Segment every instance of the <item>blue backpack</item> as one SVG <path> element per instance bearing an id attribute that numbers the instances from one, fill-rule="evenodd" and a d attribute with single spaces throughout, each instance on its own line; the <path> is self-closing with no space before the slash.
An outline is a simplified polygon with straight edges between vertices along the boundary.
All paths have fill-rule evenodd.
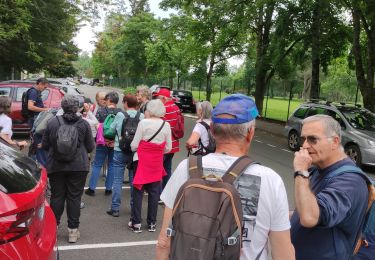
<path id="1" fill-rule="evenodd" d="M 367 184 L 369 193 L 368 202 L 364 224 L 362 229 L 359 235 L 358 234 L 358 239 L 354 249 L 353 260 L 369 260 L 374 259 L 375 253 L 375 197 L 375 180 L 370 179 L 361 169 L 353 165 L 345 165 L 340 167 L 328 175 L 325 180 L 327 184 L 331 178 L 342 174 L 347 172 L 359 174 L 364 178 Z"/>

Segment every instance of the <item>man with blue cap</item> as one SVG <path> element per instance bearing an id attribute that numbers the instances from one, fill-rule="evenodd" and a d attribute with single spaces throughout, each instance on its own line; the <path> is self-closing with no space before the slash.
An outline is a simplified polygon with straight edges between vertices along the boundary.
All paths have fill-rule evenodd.
<path id="1" fill-rule="evenodd" d="M 272 252 L 272 259 L 294 259 L 294 250 L 290 237 L 290 227 L 287 196 L 283 181 L 275 171 L 259 164 L 251 164 L 233 184 L 240 194 L 243 212 L 242 233 L 242 249 L 240 259 L 251 259 L 268 260 Z M 203 174 L 208 175 L 222 176 L 238 158 L 248 154 L 255 131 L 255 119 L 259 114 L 253 99 L 241 94 L 234 94 L 224 98 L 212 111 L 212 133 L 216 141 L 216 152 L 204 156 L 202 160 Z M 167 259 L 170 251 L 170 238 L 165 234 L 172 217 L 172 211 L 177 194 L 180 188 L 189 178 L 188 160 L 186 159 L 179 164 L 161 195 L 161 199 L 165 204 L 163 222 L 157 245 L 157 259 Z M 271 246 L 271 252 L 269 252 L 268 239 Z"/>

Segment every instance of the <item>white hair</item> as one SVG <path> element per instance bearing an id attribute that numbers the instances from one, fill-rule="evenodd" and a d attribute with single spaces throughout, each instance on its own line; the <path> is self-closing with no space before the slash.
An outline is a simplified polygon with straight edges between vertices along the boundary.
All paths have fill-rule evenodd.
<path id="1" fill-rule="evenodd" d="M 329 137 L 338 136 L 341 143 L 341 136 L 342 136 L 340 124 L 332 117 L 328 115 L 318 114 L 319 115 L 314 115 L 306 118 L 302 121 L 302 125 L 303 125 L 307 123 L 314 122 L 318 121 L 322 123 L 324 131 L 327 137 Z"/>
<path id="2" fill-rule="evenodd" d="M 157 99 L 156 99 L 149 101 L 147 104 L 147 109 L 145 109 L 149 112 L 150 116 L 157 117 L 164 117 L 166 110 L 164 105 L 161 100 Z"/>
<path id="3" fill-rule="evenodd" d="M 212 130 L 214 135 L 216 139 L 229 139 L 242 140 L 246 137 L 248 133 L 251 128 L 255 128 L 255 120 L 253 120 L 248 122 L 240 124 L 223 124 L 213 123 L 213 128 Z"/>

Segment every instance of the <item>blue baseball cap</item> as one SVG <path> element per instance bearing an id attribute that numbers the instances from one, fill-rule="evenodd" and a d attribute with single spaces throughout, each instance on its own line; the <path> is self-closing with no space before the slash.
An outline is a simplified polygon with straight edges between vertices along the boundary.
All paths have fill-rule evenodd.
<path id="1" fill-rule="evenodd" d="M 240 124 L 252 121 L 259 115 L 256 105 L 253 99 L 245 95 L 241 94 L 233 94 L 226 97 L 218 103 L 212 112 L 212 122 L 220 124 Z M 234 116 L 234 118 L 222 118 L 218 116 L 223 114 L 228 114 Z"/>

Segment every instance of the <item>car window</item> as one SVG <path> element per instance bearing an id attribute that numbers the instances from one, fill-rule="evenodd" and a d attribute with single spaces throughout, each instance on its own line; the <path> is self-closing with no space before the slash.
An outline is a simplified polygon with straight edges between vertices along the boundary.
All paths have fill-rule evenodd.
<path id="1" fill-rule="evenodd" d="M 185 96 L 190 97 L 192 96 L 192 93 L 183 91 L 173 91 L 173 95 L 181 96 Z"/>
<path id="2" fill-rule="evenodd" d="M 327 112 L 328 115 L 332 117 L 343 127 L 345 127 L 345 124 L 341 116 L 334 111 L 328 109 Z"/>
<path id="3" fill-rule="evenodd" d="M 327 114 L 327 110 L 325 108 L 317 107 L 311 107 L 308 111 L 306 115 L 306 117 L 307 117 L 319 114 Z"/>
<path id="4" fill-rule="evenodd" d="M 0 96 L 8 96 L 9 98 L 10 94 L 11 88 L 0 88 Z"/>
<path id="5" fill-rule="evenodd" d="M 22 87 L 18 87 L 16 91 L 16 100 L 14 101 L 19 102 L 23 101 L 22 100 L 22 97 L 23 93 L 29 89 L 29 88 Z"/>
<path id="6" fill-rule="evenodd" d="M 303 119 L 305 115 L 307 110 L 308 110 L 308 107 L 300 107 L 299 110 L 298 108 L 294 114 L 295 117 Z"/>
<path id="7" fill-rule="evenodd" d="M 375 114 L 363 109 L 341 109 L 341 111 L 348 121 L 353 127 L 357 129 L 370 131 L 375 132 Z"/>
<path id="8" fill-rule="evenodd" d="M 16 193 L 25 192 L 30 190 L 34 188 L 37 184 L 41 176 L 41 172 L 33 160 L 28 157 L 23 155 L 7 145 L 4 140 L 0 138 L 0 159 L 2 163 L 0 165 L 0 190 L 5 193 Z"/>

